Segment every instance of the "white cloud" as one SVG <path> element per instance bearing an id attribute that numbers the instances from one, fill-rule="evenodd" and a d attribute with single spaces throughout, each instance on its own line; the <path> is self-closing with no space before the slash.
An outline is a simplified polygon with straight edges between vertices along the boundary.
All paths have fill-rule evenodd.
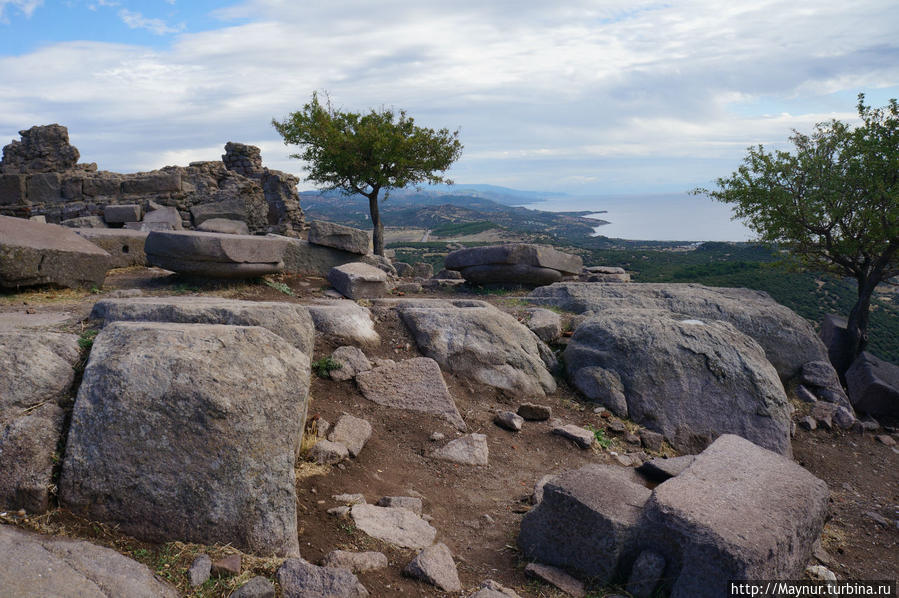
<path id="1" fill-rule="evenodd" d="M 36 8 L 43 4 L 43 0 L 0 0 L 0 23 L 9 23 L 8 18 L 7 9 L 13 9 L 22 14 L 27 18 L 31 17 Z"/>
<path id="2" fill-rule="evenodd" d="M 117 11 L 120 18 L 130 29 L 145 29 L 157 35 L 163 35 L 182 31 L 184 28 L 184 24 L 174 27 L 169 25 L 163 20 L 156 18 L 148 18 L 138 12 L 134 12 L 124 8 Z"/>
<path id="3" fill-rule="evenodd" d="M 571 190 L 599 189 L 608 184 L 637 189 L 647 182 L 689 186 L 708 180 L 737 164 L 747 145 L 784 143 L 793 127 L 802 129 L 832 117 L 851 119 L 855 92 L 899 85 L 899 51 L 893 23 L 899 22 L 899 5 L 891 0 L 872 0 L 853 3 L 768 0 L 740 5 L 701 0 L 664 4 L 643 0 L 602 2 L 573 0 L 561 6 L 535 0 L 460 1 L 452 3 L 334 1 L 328 4 L 250 0 L 216 14 L 241 23 L 199 33 L 181 33 L 167 50 L 88 42 L 49 45 L 22 56 L 0 58 L 0 138 L 39 121 L 67 123 L 85 158 L 109 169 L 151 168 L 177 160 L 217 159 L 226 140 L 261 143 L 267 166 L 302 173 L 269 123 L 306 103 L 313 90 L 328 89 L 337 105 L 356 111 L 387 104 L 405 108 L 423 125 L 461 127 L 466 150 L 452 175 L 457 181 L 488 182 L 546 188 L 557 182 Z M 134 25 L 162 34 L 177 31 L 165 23 L 128 12 Z M 849 99 L 824 96 L 847 90 Z"/>

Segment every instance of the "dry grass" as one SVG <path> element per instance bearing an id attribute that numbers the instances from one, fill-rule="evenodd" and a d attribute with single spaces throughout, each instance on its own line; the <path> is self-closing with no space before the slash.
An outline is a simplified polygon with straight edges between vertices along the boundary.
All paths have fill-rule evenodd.
<path id="1" fill-rule="evenodd" d="M 56 304 L 76 301 L 81 300 L 95 293 L 88 289 L 67 289 L 42 288 L 35 290 L 31 289 L 26 291 L 0 294 L 0 305 L 41 305 Z"/>

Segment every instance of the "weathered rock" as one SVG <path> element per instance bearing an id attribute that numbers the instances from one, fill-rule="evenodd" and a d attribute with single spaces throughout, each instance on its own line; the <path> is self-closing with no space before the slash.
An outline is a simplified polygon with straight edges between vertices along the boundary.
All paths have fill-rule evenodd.
<path id="1" fill-rule="evenodd" d="M 461 268 L 461 273 L 466 282 L 478 285 L 520 285 L 530 287 L 548 285 L 560 281 L 564 275 L 560 271 L 553 269 L 520 264 L 509 265 L 503 264 L 486 264 Z"/>
<path id="2" fill-rule="evenodd" d="M 492 580 L 485 580 L 481 585 L 477 592 L 470 595 L 469 598 L 521 598 L 518 594 L 512 590 Z"/>
<path id="3" fill-rule="evenodd" d="M 174 539 L 204 543 L 221 542 L 266 554 L 289 554 L 297 552 L 294 457 L 303 428 L 310 372 L 309 357 L 265 328 L 197 324 L 191 325 L 149 322 L 115 322 L 106 326 L 95 340 L 75 405 L 60 485 L 61 502 L 74 511 L 100 521 L 117 523 L 123 532 L 157 543 Z"/>
<path id="4" fill-rule="evenodd" d="M 818 399 L 813 392 L 812 392 L 803 385 L 799 384 L 796 388 L 796 394 L 797 398 L 804 402 L 809 403 L 815 403 Z"/>
<path id="5" fill-rule="evenodd" d="M 593 432 L 584 428 L 571 424 L 561 424 L 553 427 L 552 433 L 563 437 L 572 441 L 580 448 L 586 449 L 591 447 L 595 441 L 595 436 Z"/>
<path id="6" fill-rule="evenodd" d="M 356 377 L 356 382 L 363 395 L 368 399 L 380 405 L 432 414 L 447 420 L 458 429 L 465 430 L 466 426 L 448 390 L 437 362 L 429 358 L 422 357 L 404 360 L 394 364 L 381 366 L 372 370 L 360 373 Z"/>
<path id="7" fill-rule="evenodd" d="M 53 483 L 52 476 L 56 455 L 55 451 L 63 429 L 64 410 L 51 401 L 23 412 L 17 409 L 0 411 L 0 463 L 4 464 L 0 470 L 0 509 L 18 510 L 23 508 L 27 513 L 38 514 L 46 512 L 49 505 L 49 490 Z"/>
<path id="8" fill-rule="evenodd" d="M 3 524 L 0 528 L 0 594 L 11 597 L 32 596 L 67 598 L 109 598 L 120 596 L 139 598 L 177 598 L 180 594 L 172 587 L 157 579 L 149 568 L 110 549 L 79 540 L 34 534 Z"/>
<path id="9" fill-rule="evenodd" d="M 432 453 L 431 457 L 436 459 L 445 460 L 467 465 L 487 465 L 489 452 L 485 434 L 470 434 L 451 441 L 441 448 Z"/>
<path id="10" fill-rule="evenodd" d="M 101 287 L 110 266 L 110 256 L 105 251 L 79 236 L 69 228 L 25 219 L 0 216 L 0 287 L 14 288 L 44 284 L 52 284 L 67 287 Z"/>
<path id="11" fill-rule="evenodd" d="M 852 403 L 856 410 L 873 415 L 899 417 L 899 367 L 886 362 L 867 352 L 863 352 L 855 361 L 846 373 L 847 384 Z"/>
<path id="12" fill-rule="evenodd" d="M 2 173 L 36 173 L 62 171 L 74 168 L 80 156 L 78 150 L 69 143 L 69 137 L 67 128 L 58 124 L 53 124 L 42 126 L 36 126 L 20 131 L 21 141 L 14 140 L 3 148 L 2 167 Z"/>
<path id="13" fill-rule="evenodd" d="M 653 451 L 657 451 L 661 450 L 664 438 L 661 434 L 645 429 L 641 429 L 638 434 L 642 445 L 647 449 Z"/>
<path id="14" fill-rule="evenodd" d="M 398 293 L 404 294 L 409 293 L 413 293 L 413 294 L 422 292 L 423 288 L 421 284 L 416 282 L 412 282 L 408 283 L 404 283 L 398 284 L 394 286 L 394 290 Z"/>
<path id="15" fill-rule="evenodd" d="M 804 363 L 826 359 L 826 350 L 810 323 L 787 308 L 775 302 L 764 292 L 734 288 L 717 288 L 694 284 L 652 283 L 628 284 L 616 284 L 565 282 L 533 290 L 530 296 L 531 301 L 543 305 L 549 305 L 578 313 L 590 311 L 603 315 L 611 310 L 626 311 L 641 309 L 662 310 L 703 321 L 724 320 L 731 323 L 744 334 L 752 338 L 762 346 L 768 359 L 784 379 L 792 378 L 799 373 Z"/>
<path id="16" fill-rule="evenodd" d="M 677 320 L 662 313 L 649 315 L 644 312 L 620 311 L 589 319 L 579 326 L 564 354 L 569 377 L 577 384 L 580 369 L 597 367 L 616 372 L 622 382 L 630 419 L 662 434 L 673 447 L 682 452 L 699 452 L 722 433 L 737 433 L 762 446 L 787 455 L 791 454 L 790 435 L 790 406 L 779 378 L 759 345 L 726 322 L 718 321 Z"/>
<path id="17" fill-rule="evenodd" d="M 433 278 L 443 280 L 461 280 L 462 276 L 460 272 L 452 270 L 443 269 L 433 276 Z"/>
<path id="18" fill-rule="evenodd" d="M 581 280 L 585 279 L 590 282 L 630 282 L 631 278 L 629 274 L 624 269 L 619 267 L 599 266 L 584 267 L 584 272 L 581 276 Z"/>
<path id="19" fill-rule="evenodd" d="M 111 204 L 104 207 L 103 212 L 103 218 L 107 224 L 122 224 L 130 222 L 139 222 L 141 219 L 141 209 L 140 205 L 134 204 Z"/>
<path id="20" fill-rule="evenodd" d="M 505 429 L 512 431 L 520 431 L 524 422 L 524 418 L 513 412 L 508 411 L 504 411 L 495 415 L 494 419 L 494 423 Z"/>
<path id="21" fill-rule="evenodd" d="M 188 570 L 188 576 L 191 587 L 195 587 L 201 585 L 207 581 L 211 577 L 212 560 L 207 554 L 199 554 L 192 562 Z"/>
<path id="22" fill-rule="evenodd" d="M 579 577 L 593 579 L 600 584 L 605 584 L 614 576 L 619 560 L 628 550 L 636 532 L 641 510 L 651 494 L 648 489 L 635 483 L 632 471 L 615 466 L 593 464 L 563 474 L 545 484 L 543 499 L 522 521 L 518 543 L 526 558 L 563 568 Z"/>
<path id="23" fill-rule="evenodd" d="M 817 423 L 819 425 L 829 430 L 833 428 L 833 416 L 836 409 L 834 405 L 823 403 L 815 403 L 812 408 L 811 416 Z"/>
<path id="24" fill-rule="evenodd" d="M 351 346 L 340 346 L 331 355 L 332 360 L 340 364 L 340 368 L 331 371 L 329 375 L 333 380 L 344 381 L 352 379 L 359 373 L 368 371 L 372 369 L 371 363 L 365 355 L 363 351 L 357 347 Z"/>
<path id="25" fill-rule="evenodd" d="M 541 477 L 536 483 L 530 499 L 531 504 L 539 504 L 542 500 L 546 484 L 554 480 L 557 476 L 553 474 L 548 474 Z"/>
<path id="26" fill-rule="evenodd" d="M 446 592 L 460 592 L 462 588 L 451 552 L 445 544 L 439 543 L 422 550 L 406 567 L 402 573 L 433 585 Z"/>
<path id="27" fill-rule="evenodd" d="M 246 202 L 239 198 L 233 198 L 215 202 L 204 203 L 192 206 L 190 209 L 191 218 L 195 226 L 199 226 L 211 220 L 224 220 L 245 223 L 249 216 L 247 210 Z M 224 231 L 209 231 L 212 232 L 226 232 Z"/>
<path id="28" fill-rule="evenodd" d="M 619 417 L 628 417 L 628 407 L 624 386 L 617 372 L 611 369 L 595 366 L 585 366 L 574 371 L 572 381 L 576 388 L 582 392 L 586 398 L 597 402 Z"/>
<path id="29" fill-rule="evenodd" d="M 376 504 L 379 506 L 399 508 L 405 508 L 420 516 L 422 513 L 423 507 L 422 498 L 403 496 L 388 496 L 386 497 L 382 497 Z"/>
<path id="30" fill-rule="evenodd" d="M 695 455 L 684 455 L 679 457 L 667 458 L 659 458 L 653 459 L 644 463 L 637 468 L 637 471 L 649 479 L 658 482 L 663 482 L 678 475 L 688 468 L 694 462 Z"/>
<path id="31" fill-rule="evenodd" d="M 69 395 L 74 378 L 74 368 L 80 358 L 78 339 L 75 335 L 13 329 L 0 331 L 0 361 L 3 365 L 3 371 L 0 377 L 0 420 L 19 415 L 25 410 L 46 401 L 56 402 Z"/>
<path id="32" fill-rule="evenodd" d="M 211 574 L 214 576 L 221 577 L 238 575 L 241 573 L 242 565 L 242 556 L 238 553 L 227 555 L 213 562 L 211 566 Z"/>
<path id="33" fill-rule="evenodd" d="M 181 191 L 181 184 L 182 180 L 181 173 L 176 169 L 169 169 L 142 173 L 138 173 L 125 179 L 122 184 L 122 192 L 126 194 L 151 194 Z"/>
<path id="34" fill-rule="evenodd" d="M 552 585 L 567 594 L 576 598 L 584 598 L 586 594 L 584 583 L 569 575 L 564 571 L 558 568 L 538 563 L 529 563 L 525 569 L 525 575 L 529 577 L 536 578 Z"/>
<path id="35" fill-rule="evenodd" d="M 151 225 L 152 230 L 179 230 L 183 229 L 181 216 L 175 207 L 164 207 L 147 212 L 142 220 L 142 224 Z"/>
<path id="36" fill-rule="evenodd" d="M 417 278 L 423 278 L 427 279 L 433 277 L 433 266 L 426 262 L 418 262 L 412 265 L 412 275 Z"/>
<path id="37" fill-rule="evenodd" d="M 369 309 L 361 306 L 351 301 L 325 301 L 327 302 L 309 304 L 305 306 L 311 315 L 317 333 L 338 342 L 355 345 L 375 345 L 380 343 L 380 337 L 375 330 Z"/>
<path id="38" fill-rule="evenodd" d="M 546 309 L 538 308 L 528 309 L 529 318 L 527 322 L 527 327 L 539 337 L 544 343 L 550 343 L 561 337 L 561 319 L 558 313 Z"/>
<path id="39" fill-rule="evenodd" d="M 383 297 L 387 292 L 387 274 L 379 268 L 359 262 L 355 262 L 334 267 L 329 272 L 327 278 L 337 291 L 348 298 L 353 299 Z"/>
<path id="40" fill-rule="evenodd" d="M 823 343 L 826 347 L 829 361 L 838 372 L 846 372 L 853 362 L 853 357 L 847 349 L 847 319 L 833 314 L 826 314 L 822 320 L 821 324 L 820 337 Z"/>
<path id="41" fill-rule="evenodd" d="M 353 506 L 350 512 L 356 526 L 365 533 L 373 537 L 404 548 L 417 549 L 424 548 L 433 544 L 436 537 L 436 530 L 420 517 L 411 511 L 403 508 L 382 507 L 364 504 Z"/>
<path id="42" fill-rule="evenodd" d="M 548 406 L 531 403 L 524 403 L 519 406 L 517 412 L 518 415 L 529 421 L 544 421 L 549 420 L 552 416 L 552 408 Z"/>
<path id="43" fill-rule="evenodd" d="M 152 265 L 180 273 L 201 276 L 240 278 L 256 277 L 281 271 L 283 267 L 282 259 L 287 246 L 284 242 L 267 237 L 188 231 L 173 231 L 167 232 L 153 231 L 148 236 L 144 247 L 148 262 Z"/>
<path id="44" fill-rule="evenodd" d="M 556 384 L 547 367 L 555 366 L 555 359 L 550 349 L 529 330 L 510 315 L 490 306 L 483 306 L 479 302 L 471 307 L 458 306 L 448 307 L 398 307 L 401 318 L 412 334 L 421 353 L 437 361 L 442 367 L 454 373 L 472 378 L 477 382 L 498 388 L 515 396 L 528 397 L 540 397 L 555 391 Z"/>
<path id="45" fill-rule="evenodd" d="M 467 277 L 464 269 L 474 267 L 490 265 L 528 266 L 536 268 L 549 269 L 566 274 L 579 274 L 584 266 L 580 257 L 558 251 L 550 247 L 527 244 L 507 244 L 502 245 L 479 247 L 456 250 L 447 255 L 445 262 L 445 268 L 451 270 L 463 270 L 463 276 Z"/>
<path id="46" fill-rule="evenodd" d="M 344 569 L 325 567 L 318 567 L 298 558 L 290 558 L 278 569 L 277 576 L 284 598 L 364 598 L 369 595 L 356 576 Z"/>
<path id="47" fill-rule="evenodd" d="M 308 356 L 312 355 L 315 331 L 311 317 L 304 306 L 289 303 L 244 301 L 215 297 L 142 297 L 101 300 L 95 304 L 90 317 L 107 323 L 121 321 L 167 322 L 190 324 L 223 324 L 235 326 L 260 326 L 283 338 Z"/>
<path id="48" fill-rule="evenodd" d="M 361 261 L 359 254 L 328 247 L 313 244 L 305 240 L 289 238 L 277 235 L 269 234 L 268 237 L 283 240 L 288 244 L 284 257 L 284 268 L 285 272 L 307 275 L 320 276 L 325 277 L 334 266 Z"/>
<path id="49" fill-rule="evenodd" d="M 197 226 L 197 230 L 203 232 L 209 232 L 227 234 L 249 235 L 250 231 L 246 223 L 240 220 L 236 220 L 225 218 L 211 218 L 205 220 Z"/>
<path id="50" fill-rule="evenodd" d="M 362 493 L 344 493 L 340 494 L 331 496 L 334 500 L 342 503 L 346 505 L 367 504 L 365 497 Z"/>
<path id="51" fill-rule="evenodd" d="M 321 439 L 309 449 L 309 458 L 316 463 L 324 465 L 331 464 L 335 464 L 348 458 L 350 453 L 344 444 L 323 439 Z"/>
<path id="52" fill-rule="evenodd" d="M 309 225 L 308 241 L 312 244 L 334 248 L 355 254 L 364 255 L 371 253 L 371 238 L 366 231 L 324 221 L 311 221 Z"/>
<path id="53" fill-rule="evenodd" d="M 804 416 L 798 421 L 798 426 L 806 430 L 810 431 L 814 431 L 817 427 L 817 422 L 813 417 L 809 416 Z"/>
<path id="54" fill-rule="evenodd" d="M 665 568 L 665 559 L 660 555 L 650 550 L 644 550 L 639 554 L 632 567 L 628 580 L 626 588 L 629 594 L 634 598 L 652 598 L 657 595 L 656 590 L 662 578 Z"/>
<path id="55" fill-rule="evenodd" d="M 372 428 L 368 421 L 344 413 L 339 419 L 328 436 L 328 440 L 342 444 L 347 447 L 349 454 L 356 458 L 368 440 L 371 436 Z"/>
<path id="56" fill-rule="evenodd" d="M 78 235 L 109 253 L 109 267 L 120 268 L 134 266 L 147 266 L 148 264 L 144 248 L 148 232 L 125 229 L 115 229 L 79 228 L 74 230 Z"/>
<path id="57" fill-rule="evenodd" d="M 665 576 L 672 583 L 671 598 L 700 598 L 727 595 L 728 579 L 799 579 L 810 558 L 813 545 L 821 532 L 827 511 L 828 491 L 826 484 L 790 460 L 735 435 L 723 435 L 698 456 L 686 471 L 656 487 L 644 510 L 640 533 L 640 545 L 649 546 L 667 561 Z"/>
<path id="58" fill-rule="evenodd" d="M 386 568 L 388 565 L 388 559 L 383 553 L 371 551 L 367 552 L 353 552 L 341 550 L 336 550 L 326 554 L 322 562 L 322 566 L 349 570 L 350 572 L 355 573 Z"/>
<path id="59" fill-rule="evenodd" d="M 106 229 L 107 227 L 106 223 L 98 216 L 88 216 L 84 217 L 80 217 L 62 220 L 59 224 L 70 228 L 83 228 Z"/>
<path id="60" fill-rule="evenodd" d="M 414 276 L 413 271 L 412 265 L 408 263 L 400 261 L 397 261 L 392 263 L 396 271 L 398 276 L 402 278 L 410 278 Z"/>
<path id="61" fill-rule="evenodd" d="M 261 576 L 256 576 L 244 584 L 229 596 L 229 598 L 275 598 L 276 594 L 275 588 L 271 582 L 266 578 Z"/>

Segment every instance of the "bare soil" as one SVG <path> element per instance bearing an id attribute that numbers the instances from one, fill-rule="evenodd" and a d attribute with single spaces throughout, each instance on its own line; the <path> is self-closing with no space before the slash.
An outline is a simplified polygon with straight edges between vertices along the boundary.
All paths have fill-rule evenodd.
<path id="1" fill-rule="evenodd" d="M 417 413 L 381 407 L 365 399 L 352 381 L 338 382 L 313 376 L 309 415 L 334 423 L 343 412 L 367 419 L 373 425 L 373 435 L 359 456 L 334 467 L 299 464 L 297 488 L 301 556 L 316 564 L 331 549 L 380 550 L 389 556 L 389 568 L 358 575 L 372 596 L 442 596 L 446 593 L 400 574 L 415 552 L 395 548 L 367 536 L 346 519 L 327 514 L 327 509 L 340 505 L 331 496 L 342 493 L 363 493 L 370 504 L 385 496 L 419 495 L 441 541 L 447 544 L 456 558 L 466 596 L 488 577 L 515 589 L 522 597 L 561 596 L 555 589 L 526 579 L 516 540 L 521 519 L 530 508 L 529 499 L 536 481 L 548 473 L 556 473 L 589 463 L 614 462 L 610 450 L 622 453 L 640 451 L 606 430 L 613 443 L 608 449 L 582 450 L 550 432 L 548 422 L 526 422 L 521 433 L 508 432 L 491 423 L 496 410 L 516 410 L 519 401 L 471 381 L 444 372 L 445 380 L 470 431 L 488 435 L 490 465 L 475 468 L 432 459 L 427 455 L 444 442 L 430 441 L 431 433 L 442 432 L 448 441 L 460 434 L 446 421 Z M 820 431 L 798 431 L 793 442 L 794 458 L 831 487 L 832 514 L 822 538 L 826 563 L 841 579 L 896 579 L 899 571 L 899 451 L 875 441 L 873 435 Z M 118 289 L 139 288 L 147 295 L 208 294 L 251 300 L 303 302 L 322 297 L 328 287 L 324 279 L 285 276 L 270 279 L 288 286 L 292 296 L 259 281 L 231 283 L 207 282 L 170 275 L 162 270 L 137 268 L 111 271 L 101 293 L 49 289 L 0 295 L 0 327 L 25 325 L 77 333 L 91 325 L 86 319 L 94 302 Z M 195 554 L 205 550 L 215 556 L 235 551 L 230 547 L 171 543 L 160 545 L 143 543 L 118 533 L 114 528 L 83 520 L 57 508 L 39 517 L 0 515 L 0 521 L 47 532 L 83 537 L 114 548 L 145 563 L 178 586 L 186 596 L 225 596 L 256 573 L 273 578 L 279 561 L 244 555 L 244 573 L 237 579 L 211 581 L 192 591 L 186 583 L 186 570 Z M 561 380 L 557 393 L 536 402 L 552 406 L 554 416 L 570 423 L 604 430 L 609 423 Z M 396 316 L 387 311 L 376 323 L 383 344 L 366 352 L 370 358 L 402 359 L 419 356 L 414 343 Z M 519 316 L 523 306 L 512 295 L 477 296 Z M 316 343 L 314 360 L 329 354 L 336 346 L 320 338 Z M 416 296 L 446 297 L 447 291 Z M 613 588 L 593 593 L 602 597 Z"/>

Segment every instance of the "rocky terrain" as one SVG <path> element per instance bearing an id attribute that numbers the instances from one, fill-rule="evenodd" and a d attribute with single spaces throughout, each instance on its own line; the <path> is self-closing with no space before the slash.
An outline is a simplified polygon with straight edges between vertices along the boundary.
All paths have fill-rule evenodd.
<path id="1" fill-rule="evenodd" d="M 0 380 L 0 560 L 0 588 L 14 588 L 12 595 L 259 596 L 719 596 L 723 580 L 739 577 L 891 579 L 899 568 L 899 454 L 896 430 L 855 409 L 861 395 L 843 388 L 810 324 L 761 293 L 698 286 L 632 284 L 623 270 L 582 266 L 579 258 L 536 247 L 462 250 L 445 271 L 372 257 L 365 233 L 320 222 L 305 239 L 151 230 L 138 263 L 81 280 L 78 263 L 48 280 L 40 259 L 26 285 L 27 255 L 78 256 L 96 265 L 96 252 L 69 244 L 0 237 L 0 275 L 20 281 L 0 296 L 0 356 L 8 366 Z M 212 251 L 219 264 L 270 264 L 266 278 L 221 279 L 221 265 L 202 279 L 149 265 L 172 244 L 188 242 L 180 257 L 192 267 Z M 857 390 L 883 409 L 894 408 L 889 365 L 861 362 Z M 510 272 L 532 287 L 508 289 Z M 502 285 L 486 294 L 474 285 L 492 282 Z"/>

